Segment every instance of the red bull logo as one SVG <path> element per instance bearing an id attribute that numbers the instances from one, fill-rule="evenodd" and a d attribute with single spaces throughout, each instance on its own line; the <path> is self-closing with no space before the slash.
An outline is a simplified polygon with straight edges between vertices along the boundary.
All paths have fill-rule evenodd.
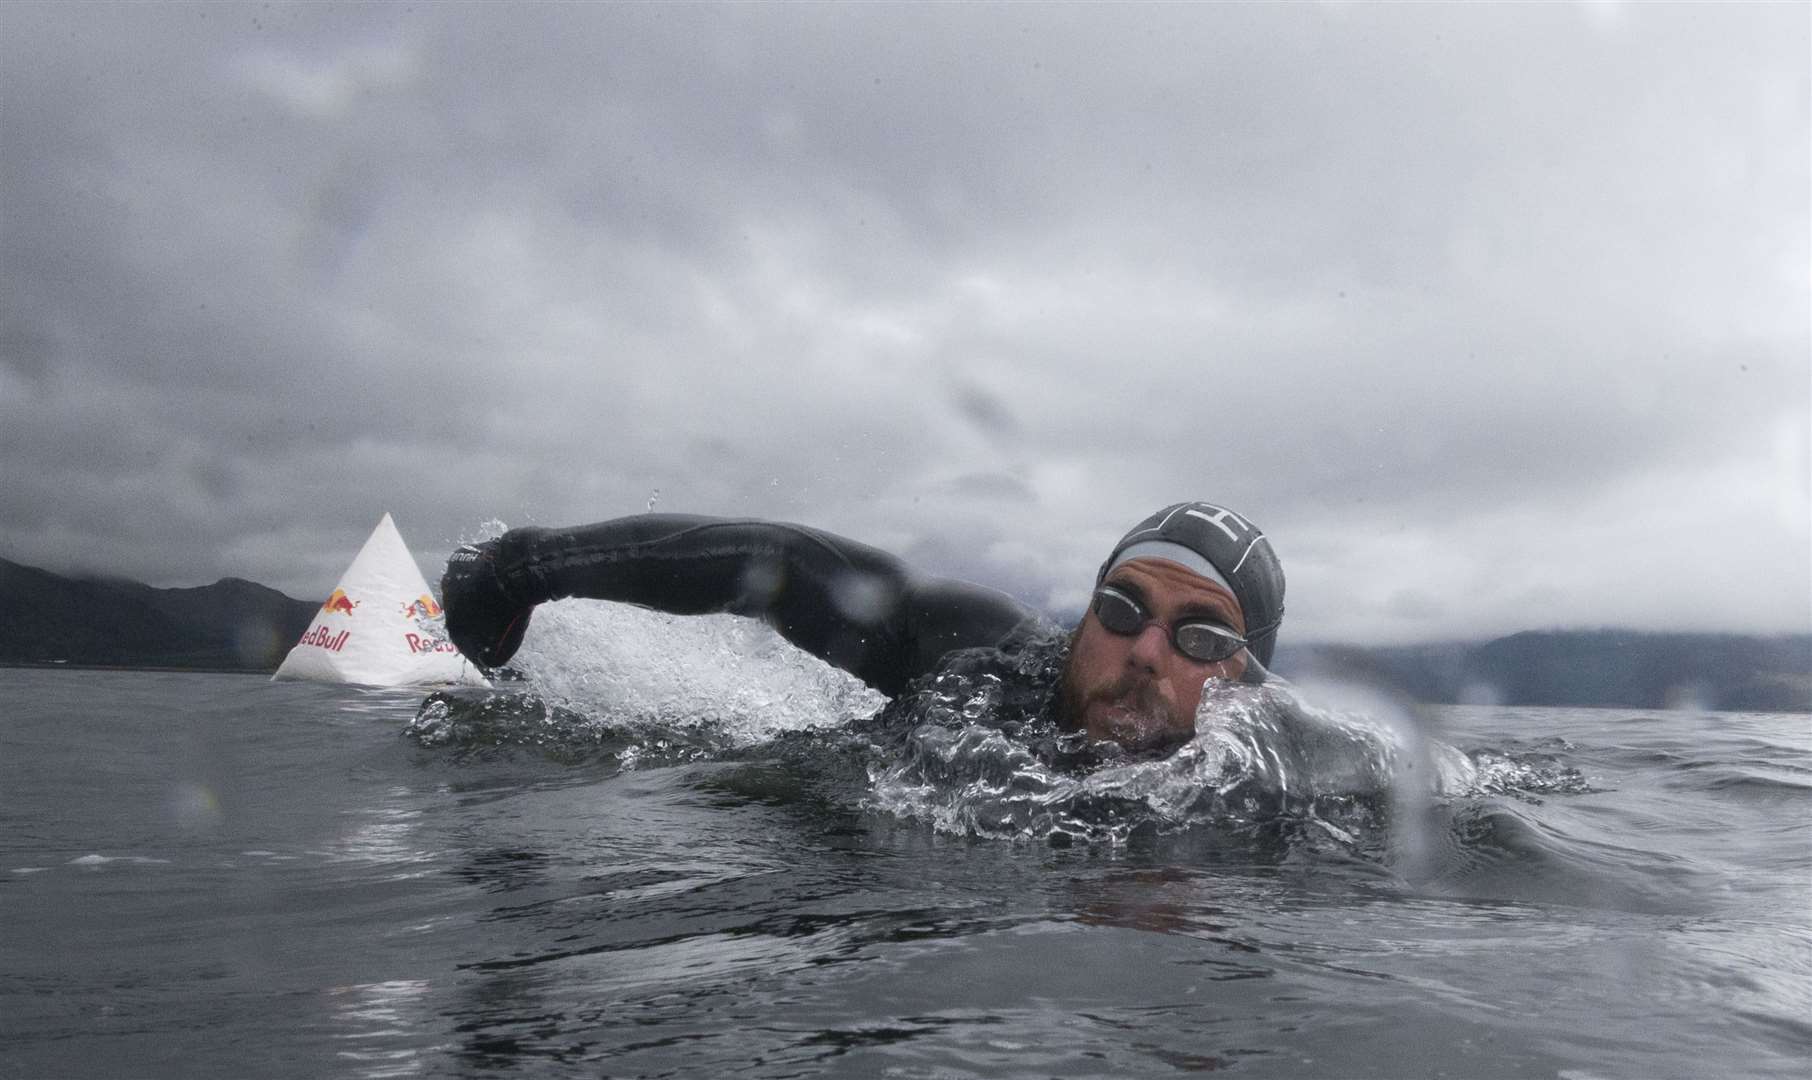
<path id="1" fill-rule="evenodd" d="M 303 635 L 298 644 L 318 647 L 329 651 L 340 652 L 350 637 L 350 630 L 343 630 L 335 634 L 325 626 L 316 625 Z"/>
<path id="2" fill-rule="evenodd" d="M 322 606 L 323 612 L 342 614 L 350 616 L 357 605 L 342 589 L 336 588 Z"/>
<path id="3" fill-rule="evenodd" d="M 429 595 L 423 594 L 415 600 L 405 604 L 403 608 L 403 613 L 406 617 L 414 619 L 423 618 L 436 618 L 442 614 L 442 609 Z"/>

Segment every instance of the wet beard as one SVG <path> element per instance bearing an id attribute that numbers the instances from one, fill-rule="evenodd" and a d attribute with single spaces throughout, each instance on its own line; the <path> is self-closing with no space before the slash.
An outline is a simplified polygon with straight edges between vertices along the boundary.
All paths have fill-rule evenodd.
<path id="1" fill-rule="evenodd" d="M 1186 729 L 1173 726 L 1170 709 L 1155 685 L 1150 680 L 1131 672 L 1090 694 L 1077 683 L 1073 666 L 1066 662 L 1059 688 L 1057 715 L 1062 729 L 1073 732 L 1086 730 L 1086 716 L 1090 704 L 1103 703 L 1117 705 L 1126 710 L 1108 737 L 1129 752 L 1163 754 L 1186 741 L 1193 735 L 1193 723 Z"/>

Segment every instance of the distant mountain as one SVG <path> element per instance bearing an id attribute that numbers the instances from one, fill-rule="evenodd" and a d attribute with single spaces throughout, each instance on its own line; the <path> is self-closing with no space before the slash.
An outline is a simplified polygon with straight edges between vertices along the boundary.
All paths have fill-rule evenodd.
<path id="1" fill-rule="evenodd" d="M 162 589 L 124 580 L 67 577 L 0 558 L 0 662 L 20 663 L 62 661 L 77 665 L 272 670 L 306 630 L 319 606 L 249 581 L 229 577 L 206 587 Z"/>
<path id="2" fill-rule="evenodd" d="M 1647 633 L 1623 630 L 1525 632 L 1482 643 L 1452 643 L 1371 649 L 1329 645 L 1281 646 L 1274 667 L 1286 676 L 1337 675 L 1383 683 L 1427 703 L 1477 702 L 1516 705 L 1605 706 L 1660 709 L 1687 705 L 1730 711 L 1812 711 L 1812 635 L 1755 636 Z"/>

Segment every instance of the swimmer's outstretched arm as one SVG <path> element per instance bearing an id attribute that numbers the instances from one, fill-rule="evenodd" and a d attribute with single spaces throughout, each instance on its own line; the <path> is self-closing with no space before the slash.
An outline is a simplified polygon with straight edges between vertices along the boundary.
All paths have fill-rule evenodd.
<path id="1" fill-rule="evenodd" d="M 487 543 L 459 548 L 450 558 L 441 586 L 449 636 L 462 653 L 487 668 L 501 664 L 517 651 L 534 605 L 559 598 L 578 597 L 624 602 L 676 614 L 728 612 L 761 618 L 799 647 L 851 673 L 885 694 L 896 695 L 953 649 L 994 644 L 1033 613 L 1005 594 L 968 583 L 919 577 L 892 555 L 835 535 L 797 525 L 670 514 L 643 514 L 570 529 L 521 528 Z"/>

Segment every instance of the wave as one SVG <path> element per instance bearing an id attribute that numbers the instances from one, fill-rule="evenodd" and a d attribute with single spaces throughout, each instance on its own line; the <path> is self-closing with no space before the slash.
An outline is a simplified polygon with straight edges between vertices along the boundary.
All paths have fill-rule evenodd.
<path id="1" fill-rule="evenodd" d="M 1428 735 L 1410 704 L 1356 686 L 1212 683 L 1199 708 L 1194 739 L 1163 757 L 1132 755 L 1057 729 L 1049 719 L 1014 719 L 998 679 L 985 675 L 937 680 L 902 712 L 850 677 L 797 650 L 764 625 L 728 616 L 679 618 L 612 605 L 570 601 L 544 606 L 517 662 L 522 681 L 499 690 L 448 690 L 424 700 L 407 732 L 419 745 L 464 756 L 529 751 L 557 761 L 594 764 L 610 771 L 775 757 L 797 770 L 857 777 L 842 790 L 851 810 L 913 820 L 947 834 L 1034 842 L 1123 844 L 1136 837 L 1200 830 L 1243 840 L 1257 857 L 1280 857 L 1302 849 L 1336 851 L 1379 862 L 1402 861 L 1440 842 L 1416 835 L 1436 801 L 1502 795 L 1528 799 L 1590 791 L 1558 741 L 1464 752 Z M 1048 651 L 1021 663 L 1060 664 L 1062 655 Z"/>

